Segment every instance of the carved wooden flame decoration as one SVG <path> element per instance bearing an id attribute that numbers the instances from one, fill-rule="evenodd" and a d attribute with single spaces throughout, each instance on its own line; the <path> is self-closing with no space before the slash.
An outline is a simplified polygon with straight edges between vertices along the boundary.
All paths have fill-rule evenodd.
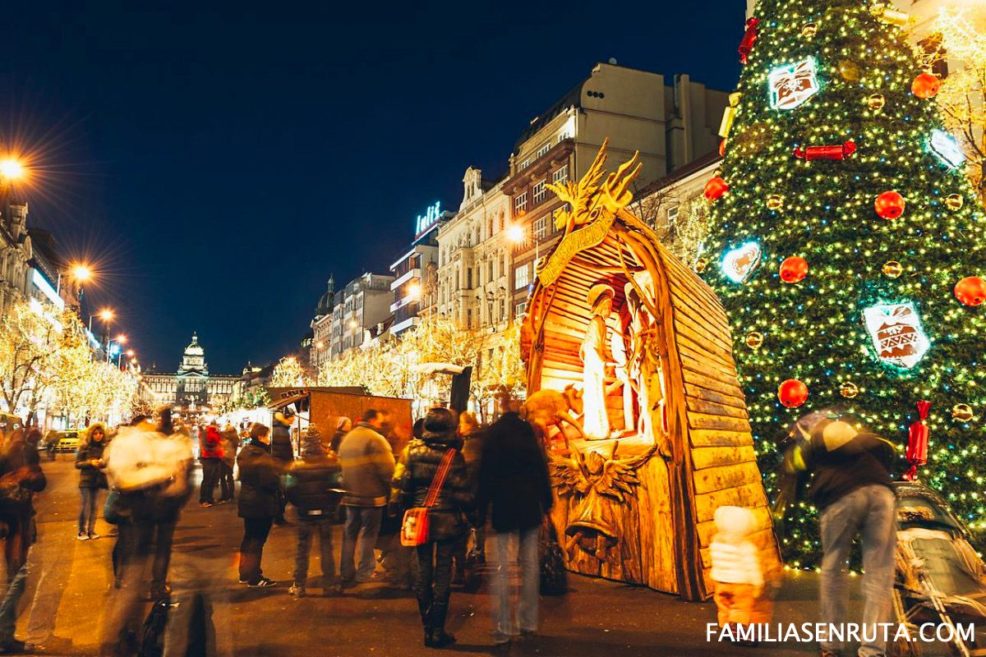
<path id="1" fill-rule="evenodd" d="M 600 184 L 605 173 L 604 168 L 607 156 L 608 139 L 605 139 L 592 164 L 584 176 L 576 184 L 570 181 L 563 184 L 547 183 L 546 187 L 569 205 L 556 214 L 556 225 L 558 229 L 564 228 L 566 235 L 573 231 L 576 227 L 587 224 L 597 219 L 603 212 L 614 214 L 628 205 L 632 200 L 632 194 L 629 188 L 640 172 L 642 165 L 639 161 L 639 151 L 612 173 Z"/>

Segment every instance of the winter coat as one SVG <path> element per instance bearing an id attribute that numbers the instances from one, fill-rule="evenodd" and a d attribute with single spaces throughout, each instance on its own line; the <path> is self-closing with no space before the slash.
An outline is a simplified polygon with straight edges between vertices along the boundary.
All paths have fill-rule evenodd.
<path id="1" fill-rule="evenodd" d="M 795 460 L 813 474 L 808 496 L 821 511 L 841 498 L 860 488 L 871 485 L 882 485 L 892 490 L 890 473 L 896 454 L 894 447 L 889 441 L 870 433 L 861 432 L 844 422 L 824 422 L 814 429 L 809 440 L 799 445 L 796 451 Z"/>
<path id="2" fill-rule="evenodd" d="M 285 465 L 271 456 L 265 446 L 249 439 L 240 450 L 236 461 L 239 471 L 238 477 L 241 483 L 241 488 L 238 500 L 238 516 L 245 518 L 274 518 L 280 513 L 280 507 L 278 499 L 280 487 L 280 475 Z"/>
<path id="3" fill-rule="evenodd" d="M 322 456 L 293 462 L 285 475 L 284 480 L 287 500 L 296 507 L 299 518 L 313 520 L 334 517 L 341 499 L 341 493 L 329 491 L 332 489 L 341 490 L 341 468 L 337 459 L 333 456 Z"/>
<path id="4" fill-rule="evenodd" d="M 342 468 L 343 484 L 346 494 L 342 503 L 351 506 L 380 507 L 386 506 L 390 491 L 391 480 L 394 474 L 395 463 L 389 442 L 370 425 L 361 422 L 345 436 L 339 448 L 338 457 Z"/>
<path id="5" fill-rule="evenodd" d="M 717 583 L 748 584 L 758 587 L 763 586 L 764 580 L 757 547 L 749 538 L 755 529 L 756 521 L 754 513 L 745 507 L 721 506 L 715 510 L 714 518 L 717 530 L 710 544 L 711 572 L 711 579 Z"/>
<path id="6" fill-rule="evenodd" d="M 39 455 L 37 449 L 22 439 L 16 438 L 4 446 L 0 459 L 0 522 L 6 523 L 11 531 L 20 531 L 20 527 L 26 527 L 34 514 L 33 503 L 33 494 L 44 490 L 48 482 L 41 468 Z"/>
<path id="7" fill-rule="evenodd" d="M 469 479 L 466 463 L 461 453 L 462 441 L 452 432 L 444 434 L 425 431 L 420 439 L 413 439 L 402 454 L 402 461 L 394 478 L 393 485 L 404 509 L 424 506 L 428 491 L 437 473 L 441 462 L 449 449 L 457 449 L 450 469 L 436 503 L 428 512 L 429 541 L 447 541 L 461 538 L 469 528 L 464 514 L 473 506 L 475 487 Z"/>
<path id="8" fill-rule="evenodd" d="M 343 439 L 347 434 L 347 432 L 340 429 L 335 432 L 332 437 L 329 446 L 332 451 L 338 453 L 341 443 Z"/>
<path id="9" fill-rule="evenodd" d="M 485 439 L 478 484 L 477 505 L 480 522 L 484 523 L 488 508 L 492 505 L 492 525 L 497 532 L 523 531 L 540 525 L 553 504 L 551 485 L 545 456 L 535 436 L 533 428 L 516 413 L 506 413 L 489 430 Z"/>
<path id="10" fill-rule="evenodd" d="M 226 466 L 231 469 L 234 466 L 240 441 L 239 436 L 235 429 L 230 427 L 221 433 L 221 446 L 223 454 L 222 459 Z"/>
<path id="11" fill-rule="evenodd" d="M 177 521 L 181 510 L 193 491 L 191 482 L 193 454 L 191 438 L 179 433 L 168 435 L 138 427 L 127 427 L 122 429 L 104 450 L 105 470 L 109 485 L 117 491 L 115 507 L 118 514 L 133 517 L 136 522 L 164 523 Z"/>
<path id="12" fill-rule="evenodd" d="M 77 449 L 75 467 L 80 470 L 79 488 L 92 489 L 107 489 L 107 478 L 101 467 L 91 465 L 89 461 L 102 459 L 107 444 L 105 439 L 99 442 L 90 441 L 83 444 Z"/>
<path id="13" fill-rule="evenodd" d="M 275 458 L 285 462 L 290 462 L 294 460 L 294 451 L 291 440 L 291 430 L 292 424 L 291 419 L 286 417 L 280 413 L 275 413 L 271 434 L 270 454 Z"/>
<path id="14" fill-rule="evenodd" d="M 200 459 L 222 459 L 224 454 L 222 446 L 222 437 L 217 427 L 211 425 L 206 427 L 204 434 L 200 439 Z"/>

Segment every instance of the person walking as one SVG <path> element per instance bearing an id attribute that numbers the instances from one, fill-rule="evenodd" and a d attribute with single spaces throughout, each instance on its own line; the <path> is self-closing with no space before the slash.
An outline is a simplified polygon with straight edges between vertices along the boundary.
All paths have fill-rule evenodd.
<path id="1" fill-rule="evenodd" d="M 36 537 L 35 511 L 33 505 L 33 495 L 45 489 L 47 480 L 40 466 L 40 459 L 36 445 L 41 440 L 41 432 L 35 428 L 27 429 L 17 429 L 8 436 L 0 454 L 0 522 L 6 526 L 4 553 L 6 569 L 7 589 L 0 605 L 0 654 L 15 654 L 24 652 L 24 643 L 14 638 L 18 605 L 26 587 L 28 574 L 28 552 Z"/>
<path id="2" fill-rule="evenodd" d="M 891 484 L 891 473 L 896 451 L 892 443 L 863 429 L 860 421 L 849 415 L 820 419 L 809 427 L 810 414 L 796 425 L 801 438 L 794 446 L 791 457 L 784 460 L 795 470 L 806 470 L 813 474 L 808 496 L 820 511 L 820 531 L 823 551 L 820 596 L 820 610 L 823 624 L 845 622 L 848 603 L 847 564 L 854 539 L 858 536 L 861 540 L 863 569 L 862 592 L 864 598 L 862 640 L 858 653 L 859 657 L 883 657 L 886 647 L 879 625 L 890 621 L 893 583 L 895 566 L 896 500 Z M 821 657 L 841 657 L 843 645 L 831 641 L 821 643 Z"/>
<path id="3" fill-rule="evenodd" d="M 199 429 L 200 445 L 200 460 L 202 467 L 202 481 L 200 487 L 200 494 L 199 501 L 201 507 L 208 508 L 215 504 L 214 492 L 220 478 L 223 458 L 222 437 L 215 422 L 211 422 L 207 427 Z"/>
<path id="4" fill-rule="evenodd" d="M 294 461 L 295 453 L 292 441 L 292 427 L 295 416 L 294 410 L 290 406 L 274 413 L 273 426 L 270 444 L 270 454 L 280 462 L 282 469 L 286 468 Z M 284 515 L 286 500 L 283 489 L 278 490 L 278 512 L 274 520 L 275 524 L 281 525 L 286 523 Z"/>
<path id="5" fill-rule="evenodd" d="M 338 592 L 335 574 L 332 545 L 332 519 L 341 499 L 341 468 L 334 454 L 325 450 L 318 427 L 310 423 L 302 440 L 301 449 L 301 460 L 293 463 L 285 475 L 285 488 L 287 499 L 295 508 L 298 515 L 297 544 L 293 585 L 289 588 L 291 595 L 297 598 L 305 597 L 312 538 L 317 534 L 319 539 L 323 595 L 327 596 Z"/>
<path id="6" fill-rule="evenodd" d="M 445 630 L 451 591 L 452 563 L 453 553 L 468 529 L 464 514 L 474 502 L 474 487 L 469 480 L 466 464 L 461 453 L 462 442 L 457 433 L 457 420 L 454 412 L 444 408 L 432 408 L 426 415 L 421 438 L 413 439 L 401 457 L 406 459 L 394 480 L 394 488 L 398 491 L 404 508 L 423 507 L 443 462 L 451 454 L 450 466 L 434 505 L 427 509 L 428 529 L 427 541 L 417 547 L 418 572 L 415 587 L 419 611 L 424 629 L 424 646 L 439 648 L 455 643 L 455 637 Z"/>
<path id="7" fill-rule="evenodd" d="M 493 587 L 496 600 L 494 607 L 494 641 L 498 644 L 508 643 L 515 636 L 529 637 L 535 635 L 538 629 L 540 567 L 539 560 L 539 532 L 553 501 L 546 459 L 532 426 L 520 417 L 508 400 L 504 400 L 504 414 L 491 427 L 485 440 L 480 467 L 477 506 L 480 527 L 484 524 L 489 511 L 495 533 L 493 564 Z M 515 609 L 511 598 L 510 571 L 518 567 L 521 575 L 520 597 Z"/>
<path id="8" fill-rule="evenodd" d="M 83 440 L 77 450 L 75 466 L 79 471 L 79 486 L 81 501 L 77 540 L 89 540 L 98 538 L 95 529 L 99 491 L 107 488 L 107 478 L 103 471 L 106 466 L 103 456 L 107 442 L 105 425 L 97 422 L 92 424 L 85 433 Z"/>
<path id="9" fill-rule="evenodd" d="M 273 522 L 279 511 L 280 477 L 284 464 L 267 453 L 270 442 L 270 428 L 255 422 L 250 431 L 250 436 L 241 448 L 236 461 L 239 470 L 240 490 L 238 501 L 238 514 L 244 521 L 244 534 L 240 549 L 239 582 L 251 587 L 270 587 L 277 583 L 263 575 L 261 565 L 263 550 Z"/>
<path id="10" fill-rule="evenodd" d="M 343 587 L 370 582 L 376 565 L 374 550 L 377 541 L 395 467 L 395 461 L 389 444 L 380 432 L 385 416 L 373 408 L 365 412 L 361 421 L 343 439 L 340 445 L 338 455 L 342 470 L 343 487 L 346 491 L 342 501 L 346 511 L 346 517 L 344 526 L 340 572 Z M 357 543 L 359 548 L 358 565 L 356 561 Z"/>
<path id="11" fill-rule="evenodd" d="M 227 423 L 221 432 L 221 444 L 223 455 L 220 462 L 220 496 L 219 503 L 231 502 L 235 496 L 234 468 L 240 441 L 238 432 L 232 424 Z"/>
<path id="12" fill-rule="evenodd" d="M 471 411 L 464 411 L 459 416 L 458 433 L 463 442 L 462 447 L 462 454 L 466 464 L 470 481 L 477 482 L 482 453 L 482 448 L 484 431 L 475 413 Z M 457 547 L 454 556 L 454 569 L 453 586 L 467 586 L 468 551 L 470 534 L 475 538 L 472 554 L 479 559 L 483 559 L 485 540 L 485 530 L 479 523 L 475 514 L 471 513 L 469 517 L 470 529 Z"/>
<path id="13" fill-rule="evenodd" d="M 334 452 L 338 453 L 342 440 L 348 432 L 352 430 L 352 420 L 348 417 L 342 416 L 337 419 L 336 425 L 336 429 L 330 441 L 330 449 Z"/>

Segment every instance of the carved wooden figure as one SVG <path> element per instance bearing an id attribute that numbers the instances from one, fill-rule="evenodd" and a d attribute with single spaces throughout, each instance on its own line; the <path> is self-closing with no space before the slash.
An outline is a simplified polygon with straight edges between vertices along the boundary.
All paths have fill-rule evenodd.
<path id="1" fill-rule="evenodd" d="M 581 388 L 587 417 L 596 403 L 606 416 L 587 421 L 594 428 L 561 443 L 550 453 L 553 482 L 559 501 L 551 516 L 564 543 L 568 567 L 576 572 L 644 585 L 695 600 L 711 595 L 709 545 L 714 532 L 713 513 L 721 504 L 752 508 L 760 524 L 755 537 L 766 572 L 779 566 L 779 554 L 756 460 L 744 397 L 738 384 L 726 316 L 711 289 L 663 247 L 651 229 L 626 209 L 632 198 L 629 188 L 640 169 L 636 156 L 605 177 L 605 143 L 589 171 L 580 182 L 551 187 L 569 206 L 556 217 L 566 234 L 538 272 L 522 334 L 522 351 L 527 366 L 528 392 L 534 400 L 541 391 L 559 392 Z M 603 360 L 601 400 L 596 386 L 601 373 L 594 357 Z M 590 356 L 591 378 L 586 372 L 588 347 L 596 351 Z"/>

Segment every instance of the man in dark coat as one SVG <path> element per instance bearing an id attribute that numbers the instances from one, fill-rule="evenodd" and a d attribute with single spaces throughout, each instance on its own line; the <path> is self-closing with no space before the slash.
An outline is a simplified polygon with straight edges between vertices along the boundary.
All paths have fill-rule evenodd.
<path id="1" fill-rule="evenodd" d="M 253 587 L 273 587 L 276 583 L 263 575 L 261 565 L 263 550 L 275 516 L 279 513 L 280 477 L 284 463 L 269 455 L 270 428 L 260 424 L 254 424 L 237 457 L 241 485 L 238 501 L 238 515 L 244 520 L 244 535 L 240 550 L 239 579 L 241 583 Z"/>
<path id="2" fill-rule="evenodd" d="M 14 637 L 18 603 L 26 588 L 28 552 L 36 537 L 36 528 L 34 520 L 33 495 L 46 487 L 46 479 L 41 469 L 36 445 L 42 435 L 35 429 L 30 429 L 31 435 L 27 435 L 23 429 L 18 429 L 11 434 L 0 456 L 0 523 L 5 524 L 7 530 L 4 549 L 7 579 L 7 591 L 0 605 L 0 654 L 22 653 L 25 645 Z"/>
<path id="3" fill-rule="evenodd" d="M 545 456 L 531 426 L 514 409 L 506 399 L 504 405 L 505 413 L 489 430 L 485 439 L 480 467 L 477 503 L 480 525 L 484 525 L 487 512 L 492 508 L 492 526 L 496 533 L 493 563 L 493 583 L 499 602 L 496 607 L 494 641 L 504 644 L 517 634 L 530 635 L 537 632 L 540 573 L 539 568 L 539 532 L 545 516 L 552 506 L 552 491 Z M 518 563 L 523 576 L 516 618 L 511 608 L 509 574 L 510 566 Z"/>
<path id="4" fill-rule="evenodd" d="M 289 406 L 282 410 L 274 413 L 273 427 L 270 440 L 270 453 L 272 457 L 280 461 L 282 468 L 287 468 L 294 460 L 294 450 L 291 438 L 291 432 L 296 412 Z M 282 488 L 278 494 L 278 512 L 273 521 L 279 525 L 285 524 L 284 512 L 287 502 Z"/>
<path id="5" fill-rule="evenodd" d="M 305 597 L 311 544 L 313 535 L 318 534 L 320 547 L 323 594 L 328 595 L 337 592 L 332 545 L 332 522 L 341 498 L 341 467 L 333 452 L 327 454 L 322 444 L 321 434 L 313 422 L 308 427 L 302 441 L 302 460 L 294 462 L 284 477 L 287 499 L 296 508 L 298 516 L 298 537 L 293 584 L 289 592 L 296 598 Z"/>

